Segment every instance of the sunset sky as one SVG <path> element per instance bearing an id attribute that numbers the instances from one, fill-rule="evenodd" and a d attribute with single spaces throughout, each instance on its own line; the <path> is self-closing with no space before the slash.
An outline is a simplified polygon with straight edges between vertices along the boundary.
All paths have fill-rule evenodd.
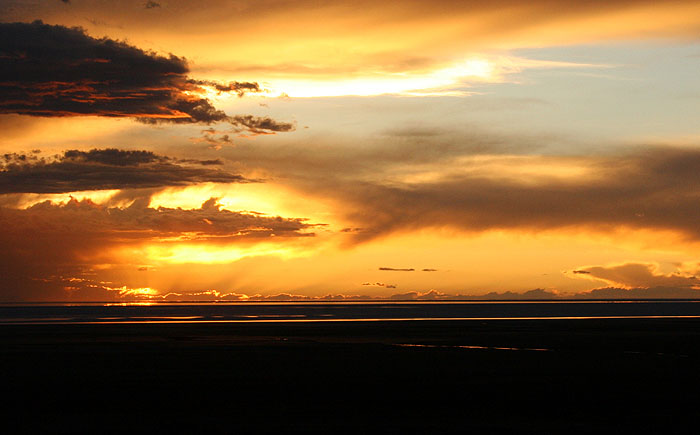
<path id="1" fill-rule="evenodd" d="M 700 288 L 700 130 L 700 1 L 603 1 L 533 0 L 459 1 L 269 0 L 211 1 L 1 0 L 0 11 L 0 301 L 239 300 L 354 298 L 448 299 L 466 297 L 693 297 Z"/>

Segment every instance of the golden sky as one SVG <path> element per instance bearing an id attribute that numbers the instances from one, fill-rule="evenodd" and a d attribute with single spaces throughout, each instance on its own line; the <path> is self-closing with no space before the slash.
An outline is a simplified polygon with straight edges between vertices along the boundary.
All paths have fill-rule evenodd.
<path id="1" fill-rule="evenodd" d="M 0 301 L 239 300 L 343 298 L 692 297 L 699 288 L 700 246 L 700 130 L 696 119 L 700 109 L 700 4 L 695 1 L 396 1 L 184 1 L 58 1 L 6 1 L 0 5 L 0 204 Z"/>

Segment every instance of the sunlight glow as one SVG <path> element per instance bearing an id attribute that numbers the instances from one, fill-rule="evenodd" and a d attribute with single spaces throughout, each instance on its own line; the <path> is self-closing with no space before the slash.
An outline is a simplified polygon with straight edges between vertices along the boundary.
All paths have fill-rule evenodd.
<path id="1" fill-rule="evenodd" d="M 418 95 L 465 95 L 469 93 L 464 90 L 452 88 L 468 86 L 469 81 L 498 81 L 498 77 L 494 75 L 494 68 L 489 60 L 478 58 L 474 58 L 454 64 L 448 67 L 426 72 L 376 72 L 366 76 L 353 79 L 336 79 L 307 81 L 290 79 L 282 79 L 275 82 L 275 87 L 271 88 L 272 94 L 285 94 L 291 97 L 326 97 L 351 95 L 358 96 L 367 96 L 387 94 Z"/>
<path id="2" fill-rule="evenodd" d="M 270 182 L 263 183 L 227 184 L 205 183 L 184 187 L 177 187 L 167 188 L 153 195 L 150 204 L 152 208 L 164 207 L 171 208 L 196 209 L 201 207 L 202 203 L 211 198 L 217 198 L 217 202 L 224 210 L 243 212 L 260 213 L 269 216 L 302 216 L 313 222 L 333 223 L 333 213 L 330 205 L 311 198 L 305 198 L 299 201 L 299 196 L 285 187 Z"/>
<path id="3" fill-rule="evenodd" d="M 608 67 L 604 65 L 538 60 L 507 56 L 482 56 L 459 61 L 433 70 L 406 71 L 400 72 L 374 71 L 355 78 L 338 78 L 307 80 L 283 78 L 276 80 L 269 90 L 273 95 L 305 98 L 312 97 L 371 96 L 389 94 L 395 94 L 407 96 L 465 96 L 473 93 L 465 90 L 477 83 L 500 83 L 508 81 L 506 76 L 519 73 L 524 69 L 541 68 L 575 68 Z"/>
<path id="4" fill-rule="evenodd" d="M 245 248 L 238 246 L 225 246 L 205 245 L 179 244 L 172 246 L 150 246 L 146 248 L 146 253 L 149 259 L 155 262 L 159 262 L 171 264 L 185 264 L 189 263 L 210 264 L 222 264 L 235 262 L 248 257 L 275 256 L 285 259 L 302 257 L 308 254 L 302 250 L 291 247 L 284 247 L 265 245 L 258 245 Z"/>
<path id="5" fill-rule="evenodd" d="M 130 296 L 149 297 L 158 295 L 160 293 L 156 290 L 148 287 L 138 288 L 129 288 L 125 286 L 115 288 L 105 287 L 107 289 L 113 291 L 118 291 L 120 296 Z"/>
<path id="6" fill-rule="evenodd" d="M 21 209 L 30 207 L 36 204 L 48 201 L 55 205 L 63 205 L 72 200 L 82 201 L 85 200 L 89 200 L 97 204 L 101 204 L 106 202 L 112 197 L 120 191 L 118 190 L 100 190 L 98 191 L 82 191 L 53 194 L 39 194 L 29 193 L 23 194 L 16 207 Z"/>

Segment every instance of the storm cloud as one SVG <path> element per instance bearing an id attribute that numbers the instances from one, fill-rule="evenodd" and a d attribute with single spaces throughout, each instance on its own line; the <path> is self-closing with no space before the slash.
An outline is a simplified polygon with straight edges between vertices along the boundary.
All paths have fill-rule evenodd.
<path id="1" fill-rule="evenodd" d="M 234 93 L 240 96 L 248 92 L 261 92 L 258 83 L 244 82 L 219 83 L 205 80 L 194 80 L 187 77 L 189 70 L 186 60 L 171 54 L 164 56 L 142 50 L 127 43 L 106 38 L 98 39 L 88 36 L 83 29 L 47 24 L 37 21 L 31 23 L 0 23 L 0 113 L 14 113 L 34 116 L 53 117 L 89 115 L 111 117 L 128 117 L 151 123 L 204 123 L 227 122 L 243 131 L 272 133 L 293 130 L 295 125 L 247 115 L 230 116 L 215 107 L 203 94 L 207 86 L 219 93 Z"/>
<path id="2" fill-rule="evenodd" d="M 41 158 L 34 154 L 9 154 L 0 155 L 0 194 L 17 193 L 60 193 L 89 190 L 130 189 L 182 186 L 202 182 L 237 183 L 254 181 L 221 169 L 213 169 L 212 166 L 219 166 L 221 162 L 217 160 L 180 160 L 141 150 L 93 149 L 88 151 L 68 150 L 61 155 L 50 158 Z"/>

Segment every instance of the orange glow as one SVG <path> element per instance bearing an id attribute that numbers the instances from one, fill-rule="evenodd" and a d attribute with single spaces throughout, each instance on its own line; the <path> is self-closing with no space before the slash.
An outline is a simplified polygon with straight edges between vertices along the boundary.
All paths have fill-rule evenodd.
<path id="1" fill-rule="evenodd" d="M 111 291 L 116 291 L 120 296 L 125 297 L 129 296 L 144 297 L 151 297 L 158 296 L 159 292 L 154 289 L 146 287 L 142 288 L 129 288 L 125 286 L 115 288 L 105 287 L 107 289 Z"/>
<path id="2" fill-rule="evenodd" d="M 334 224 L 337 218 L 331 204 L 306 197 L 300 200 L 299 194 L 285 186 L 273 182 L 263 183 L 226 184 L 203 183 L 182 188 L 180 187 L 166 188 L 154 194 L 151 199 L 150 207 L 155 208 L 160 207 L 189 209 L 198 208 L 209 198 L 217 198 L 217 202 L 226 210 L 262 213 L 269 216 L 302 216 L 315 223 Z"/>
<path id="3" fill-rule="evenodd" d="M 271 79 L 270 93 L 274 95 L 287 95 L 291 97 L 303 97 L 366 96 L 389 94 L 396 94 L 410 96 L 467 96 L 469 92 L 459 88 L 470 87 L 475 83 L 498 83 L 511 80 L 508 76 L 529 68 L 545 68 L 602 67 L 603 65 L 580 64 L 565 62 L 542 61 L 503 56 L 480 56 L 466 59 L 443 66 L 437 65 L 427 70 L 393 72 L 387 71 L 374 71 L 356 76 L 334 78 L 330 77 L 307 79 L 279 78 Z"/>
<path id="4" fill-rule="evenodd" d="M 308 256 L 312 253 L 301 248 L 275 246 L 271 244 L 258 244 L 250 247 L 232 246 L 220 246 L 208 244 L 178 244 L 174 245 L 161 245 L 149 246 L 144 250 L 149 261 L 156 263 L 179 264 L 195 263 L 206 264 L 223 264 L 235 262 L 245 258 L 265 256 L 273 256 L 286 259 Z"/>
<path id="5" fill-rule="evenodd" d="M 26 208 L 42 202 L 49 201 L 53 204 L 65 204 L 72 200 L 82 201 L 85 200 L 89 200 L 97 204 L 103 204 L 120 191 L 118 190 L 102 190 L 98 191 L 83 191 L 54 194 L 24 194 L 18 203 L 16 208 Z"/>
<path id="6" fill-rule="evenodd" d="M 334 0 L 330 2 L 171 2 L 134 2 L 128 7 L 104 7 L 108 2 L 13 2 L 2 21 L 30 36 L 71 34 L 49 53 L 43 44 L 1 51 L 14 75 L 0 91 L 10 96 L 0 103 L 0 275 L 6 271 L 0 294 L 28 300 L 63 296 L 166 300 L 185 298 L 247 300 L 282 294 L 312 300 L 329 295 L 384 297 L 413 294 L 422 299 L 511 291 L 569 295 L 602 286 L 645 288 L 645 282 L 684 289 L 700 287 L 686 282 L 699 272 L 700 229 L 694 206 L 700 189 L 700 132 L 692 115 L 700 112 L 700 85 L 695 77 L 700 63 L 700 2 L 692 0 L 599 2 L 506 1 L 496 2 Z M 106 43 L 104 60 L 82 54 L 80 47 Z M 17 44 L 30 38 L 7 38 Z"/>
<path id="7" fill-rule="evenodd" d="M 478 155 L 472 156 L 455 157 L 449 165 L 442 162 L 429 164 L 414 164 L 407 168 L 398 168 L 396 176 L 390 177 L 398 182 L 407 183 L 433 182 L 447 177 L 459 175 L 468 175 L 477 177 L 499 179 L 508 179 L 521 184 L 533 184 L 550 182 L 554 179 L 573 182 L 585 180 L 590 181 L 600 178 L 600 174 L 596 172 L 596 162 L 585 158 L 571 158 L 536 156 L 499 155 Z"/>

